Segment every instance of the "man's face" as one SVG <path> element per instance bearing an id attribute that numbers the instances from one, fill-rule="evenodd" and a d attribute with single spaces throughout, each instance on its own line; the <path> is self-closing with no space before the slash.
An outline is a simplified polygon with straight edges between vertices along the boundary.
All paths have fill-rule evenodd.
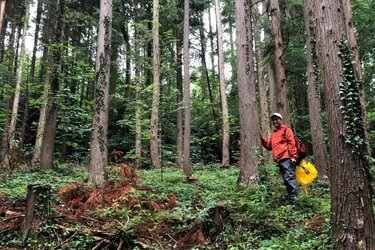
<path id="1" fill-rule="evenodd" d="M 277 127 L 281 126 L 281 119 L 277 117 L 272 117 L 272 123 L 275 128 L 279 128 Z"/>

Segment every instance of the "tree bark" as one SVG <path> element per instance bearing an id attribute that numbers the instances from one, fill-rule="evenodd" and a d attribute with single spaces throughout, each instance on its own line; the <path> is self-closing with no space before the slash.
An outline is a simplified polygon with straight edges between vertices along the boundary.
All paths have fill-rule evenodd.
<path id="1" fill-rule="evenodd" d="M 304 0 L 304 15 L 306 35 L 307 65 L 308 91 L 308 103 L 310 118 L 310 122 L 311 134 L 314 158 L 314 162 L 318 172 L 318 178 L 322 180 L 327 180 L 328 176 L 327 149 L 323 134 L 323 127 L 321 113 L 321 99 L 319 82 L 318 63 L 316 41 L 316 25 L 315 16 L 311 0 Z"/>
<path id="2" fill-rule="evenodd" d="M 135 39 L 135 46 L 134 50 L 135 56 L 135 82 L 136 86 L 135 93 L 136 102 L 135 121 L 136 122 L 135 127 L 135 163 L 136 167 L 140 167 L 142 158 L 142 130 L 141 115 L 142 111 L 141 102 L 141 64 L 140 59 L 141 61 L 140 54 L 140 36 L 138 27 L 134 27 Z M 139 20 L 138 14 L 140 10 L 136 6 L 135 13 L 135 21 L 138 22 Z"/>
<path id="3" fill-rule="evenodd" d="M 287 96 L 287 85 L 285 72 L 285 68 L 283 60 L 283 41 L 281 33 L 280 20 L 280 13 L 279 4 L 278 0 L 270 0 L 270 11 L 272 26 L 272 31 L 274 46 L 274 60 L 275 72 L 274 72 L 276 88 L 276 110 L 272 110 L 272 112 L 278 112 L 282 114 L 284 123 L 289 126 L 291 125 L 290 120 L 288 107 Z"/>
<path id="4" fill-rule="evenodd" d="M 48 46 L 43 47 L 42 63 L 40 63 L 39 76 L 39 81 L 44 83 L 42 95 L 41 100 L 41 105 L 40 109 L 38 127 L 36 136 L 34 149 L 32 158 L 31 163 L 34 164 L 40 161 L 40 155 L 42 144 L 43 137 L 45 126 L 46 114 L 46 110 L 48 101 L 49 91 L 49 84 L 51 80 L 51 75 L 50 70 L 46 69 L 51 66 L 51 61 L 52 59 L 50 55 L 50 49 L 49 49 L 51 41 L 50 40 L 52 31 L 52 27 L 50 27 L 52 22 L 51 18 L 53 15 L 50 7 L 48 12 L 47 10 L 46 16 L 44 22 L 47 25 L 43 25 L 42 36 L 42 43 Z"/>
<path id="5" fill-rule="evenodd" d="M 215 6 L 216 20 L 218 35 L 218 57 L 219 73 L 220 89 L 221 97 L 222 119 L 222 166 L 229 166 L 230 162 L 229 159 L 229 113 L 228 108 L 226 90 L 225 79 L 224 72 L 225 74 L 224 61 L 223 36 L 223 31 L 221 17 L 221 13 L 220 0 L 215 0 Z"/>
<path id="6" fill-rule="evenodd" d="M 0 35 L 2 35 L 2 33 L 3 29 L 2 31 L 4 21 L 5 13 L 6 0 L 0 0 Z"/>
<path id="7" fill-rule="evenodd" d="M 212 111 L 213 118 L 216 122 L 217 116 L 215 110 L 214 96 L 213 98 L 211 83 L 207 66 L 206 57 L 206 40 L 204 32 L 204 25 L 203 14 L 201 18 L 202 23 L 199 28 L 200 39 L 201 49 L 201 53 L 202 67 L 203 73 L 206 78 L 207 88 Z M 206 98 L 206 88 L 203 88 L 202 93 L 202 99 L 205 100 Z"/>
<path id="8" fill-rule="evenodd" d="M 191 121 L 190 98 L 190 75 L 189 64 L 190 66 L 189 57 L 189 33 L 190 26 L 189 17 L 190 9 L 189 0 L 184 0 L 184 23 L 183 27 L 184 32 L 183 39 L 183 57 L 184 79 L 184 109 L 185 113 L 184 118 L 184 138 L 183 161 L 183 170 L 185 175 L 189 177 L 191 170 L 190 147 L 191 125 Z"/>
<path id="9" fill-rule="evenodd" d="M 159 36 L 159 0 L 153 0 L 153 28 L 152 32 L 153 36 L 153 97 L 151 119 L 151 138 L 150 145 L 151 163 L 152 167 L 156 168 L 160 167 L 159 136 L 159 123 L 160 89 L 160 59 Z"/>
<path id="10" fill-rule="evenodd" d="M 209 35 L 211 51 L 210 55 L 211 63 L 211 69 L 212 79 L 216 78 L 215 77 L 215 68 L 214 57 L 215 53 L 214 44 L 214 39 L 215 35 L 213 29 L 211 21 L 211 9 L 209 9 L 208 12 L 209 16 L 208 14 L 209 31 Z"/>
<path id="11" fill-rule="evenodd" d="M 98 34 L 98 40 L 96 60 L 96 82 L 94 90 L 94 108 L 91 139 L 90 144 L 89 182 L 99 186 L 103 186 L 105 181 L 105 168 L 108 164 L 107 148 L 108 138 L 108 120 L 109 98 L 110 65 L 111 44 L 112 32 L 112 0 L 100 0 L 100 12 Z"/>
<path id="12" fill-rule="evenodd" d="M 43 138 L 44 131 L 45 127 L 46 115 L 46 110 L 48 101 L 49 91 L 50 74 L 48 73 L 45 80 L 43 88 L 43 94 L 41 98 L 41 101 L 42 105 L 40 109 L 38 126 L 37 131 L 36 138 L 32 160 L 31 162 L 34 164 L 40 161 L 40 155 Z M 49 48 L 45 48 L 46 51 Z M 48 59 L 48 54 L 47 57 Z"/>
<path id="13" fill-rule="evenodd" d="M 50 206 L 51 186 L 47 185 L 28 185 L 28 189 L 26 202 L 25 215 L 22 225 L 21 229 L 22 235 L 22 240 L 24 241 L 31 235 L 41 226 L 45 224 L 50 215 Z"/>
<path id="14" fill-rule="evenodd" d="M 360 98 L 360 90 L 355 78 L 350 50 L 344 42 L 347 38 L 345 31 L 345 25 L 342 21 L 342 11 L 339 0 L 327 1 L 313 0 L 314 8 L 317 18 L 317 42 L 323 79 L 324 93 L 327 110 L 329 133 L 329 146 L 331 193 L 331 209 L 332 237 L 335 249 L 375 249 L 375 223 L 369 183 L 369 174 L 366 153 L 365 136 Z M 353 123 L 357 128 L 351 128 Z M 351 91 L 345 91 L 348 87 Z"/>
<path id="15" fill-rule="evenodd" d="M 18 115 L 18 110 L 21 91 L 22 77 L 24 69 L 24 64 L 26 53 L 26 43 L 25 39 L 26 39 L 28 24 L 29 10 L 29 6 L 30 5 L 26 4 L 26 10 L 23 28 L 22 31 L 22 38 L 21 51 L 19 57 L 19 61 L 20 61 L 18 65 L 16 79 L 16 85 L 15 92 L 13 100 L 13 106 L 11 118 L 9 134 L 10 142 L 10 148 L 14 147 L 12 142 L 14 139 L 16 128 L 16 123 Z"/>
<path id="16" fill-rule="evenodd" d="M 11 93 L 6 93 L 9 94 L 5 96 L 5 114 L 4 131 L 2 139 L 1 156 L 1 161 L 5 167 L 9 167 L 8 151 L 10 146 L 10 140 L 9 135 L 11 116 L 11 98 L 6 96 L 11 96 Z M 11 22 L 11 32 L 9 36 L 8 51 L 8 59 L 7 80 L 9 85 L 13 87 L 14 72 L 14 68 L 15 54 L 14 50 L 15 36 L 16 27 L 15 22 Z"/>
<path id="17" fill-rule="evenodd" d="M 254 20 L 254 37 L 256 56 L 255 55 L 256 61 L 256 65 L 258 81 L 259 100 L 261 116 L 260 121 L 261 128 L 262 134 L 269 138 L 270 132 L 269 111 L 268 107 L 267 94 L 267 88 L 266 84 L 264 80 L 264 72 L 263 57 L 261 35 L 261 28 L 262 18 L 259 13 L 258 5 L 254 5 L 253 12 L 255 13 Z M 267 150 L 263 150 L 263 156 L 266 162 L 271 162 L 272 160 L 271 154 Z M 260 3 L 262 6 L 263 8 L 263 3 Z"/>
<path id="18" fill-rule="evenodd" d="M 29 78 L 29 82 L 33 83 L 34 82 L 35 72 L 35 68 L 36 56 L 38 41 L 39 37 L 40 25 L 42 13 L 42 0 L 38 0 L 37 11 L 37 13 L 35 21 L 35 26 L 34 39 L 32 55 L 31 61 Z"/>
<path id="19" fill-rule="evenodd" d="M 257 182 L 256 172 L 257 166 L 257 151 L 260 147 L 260 134 L 258 114 L 259 114 L 257 103 L 254 72 L 252 30 L 251 11 L 250 1 L 245 0 L 235 0 L 236 32 L 237 64 L 237 76 L 238 84 L 239 106 L 240 140 L 240 159 L 239 164 L 240 172 L 238 180 L 238 184 L 243 185 L 251 185 Z"/>
<path id="20" fill-rule="evenodd" d="M 177 95 L 177 110 L 176 125 L 177 129 L 176 142 L 176 163 L 177 167 L 182 168 L 183 166 L 183 107 L 183 87 L 182 64 L 182 53 L 183 45 L 181 33 L 178 25 L 176 25 L 176 53 L 177 59 L 176 57 L 177 68 L 176 73 Z"/>
<path id="21" fill-rule="evenodd" d="M 46 108 L 46 116 L 41 148 L 40 163 L 42 169 L 49 169 L 53 168 L 53 158 L 56 130 L 57 123 L 58 101 L 58 95 L 60 83 L 60 78 L 62 59 L 62 52 L 61 43 L 63 39 L 64 13 L 65 4 L 65 0 L 57 0 L 56 5 L 56 14 L 57 18 L 54 30 L 55 30 L 55 36 L 53 39 L 53 48 L 51 49 L 52 57 L 50 90 L 50 94 L 48 100 Z"/>

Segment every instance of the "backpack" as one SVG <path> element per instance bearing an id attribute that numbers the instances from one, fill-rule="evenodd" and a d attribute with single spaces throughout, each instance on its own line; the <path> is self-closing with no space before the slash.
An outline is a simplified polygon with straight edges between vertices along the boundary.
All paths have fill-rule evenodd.
<path id="1" fill-rule="evenodd" d="M 305 145 L 297 134 L 292 131 L 294 136 L 295 142 L 295 144 L 297 151 L 298 158 L 296 160 L 296 165 L 300 165 L 298 164 L 306 157 L 307 153 L 307 149 L 306 145 Z M 284 133 L 284 137 L 285 139 L 286 128 L 285 129 Z"/>
<path id="2" fill-rule="evenodd" d="M 307 149 L 306 145 L 305 145 L 297 134 L 294 134 L 294 137 L 297 150 L 298 157 L 297 162 L 296 160 L 297 165 L 306 157 L 307 153 Z"/>

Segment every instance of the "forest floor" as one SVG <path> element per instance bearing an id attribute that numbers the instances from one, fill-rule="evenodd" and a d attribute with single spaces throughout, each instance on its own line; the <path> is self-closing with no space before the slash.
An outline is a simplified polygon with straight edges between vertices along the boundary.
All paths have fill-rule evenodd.
<path id="1" fill-rule="evenodd" d="M 16 171 L 12 176 L 0 175 L 0 249 L 330 249 L 329 226 L 329 185 L 316 181 L 293 202 L 285 198 L 285 189 L 274 165 L 263 166 L 259 173 L 259 184 L 249 187 L 237 186 L 236 181 L 239 173 L 237 167 L 222 168 L 218 165 L 196 166 L 193 171 L 194 178 L 186 179 L 181 170 L 173 168 L 134 171 L 127 163 L 108 167 L 108 182 L 101 188 L 95 188 L 86 184 L 87 173 L 84 169 L 73 166 L 61 166 L 57 169 L 44 172 L 27 169 Z M 52 186 L 48 198 L 48 216 L 41 216 L 31 231 L 23 232 L 27 203 L 27 187 L 37 182 Z"/>

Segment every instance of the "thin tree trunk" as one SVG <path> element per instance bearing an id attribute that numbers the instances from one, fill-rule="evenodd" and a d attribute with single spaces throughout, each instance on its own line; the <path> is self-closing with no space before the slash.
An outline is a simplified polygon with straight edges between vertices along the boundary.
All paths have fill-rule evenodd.
<path id="1" fill-rule="evenodd" d="M 135 121 L 135 163 L 136 167 L 140 167 L 142 159 L 142 127 L 141 118 L 142 114 L 141 99 L 141 64 L 140 59 L 141 61 L 140 54 L 140 38 L 139 29 L 136 25 L 134 28 L 135 42 L 135 46 L 134 50 L 135 56 L 135 82 L 136 86 L 135 93 L 136 102 Z M 139 15 L 138 17 L 139 12 L 138 1 L 135 4 L 135 22 L 139 22 Z"/>
<path id="2" fill-rule="evenodd" d="M 5 95 L 5 114 L 4 131 L 2 139 L 1 156 L 1 162 L 2 162 L 4 166 L 9 167 L 8 150 L 9 150 L 10 142 L 10 138 L 8 138 L 10 134 L 9 131 L 10 130 L 11 112 L 12 107 L 11 106 L 11 98 L 7 97 L 12 95 L 11 94 L 11 93 L 6 93 L 9 95 Z M 15 54 L 14 50 L 15 34 L 16 29 L 15 22 L 11 22 L 11 32 L 9 36 L 8 51 L 8 61 L 7 80 L 9 85 L 13 86 L 14 72 L 14 68 Z"/>
<path id="3" fill-rule="evenodd" d="M 177 128 L 176 143 L 176 163 L 177 167 L 182 168 L 183 164 L 183 89 L 182 66 L 182 49 L 183 44 L 181 40 L 182 38 L 180 30 L 178 25 L 176 25 L 176 53 L 177 59 L 176 57 L 177 68 L 176 72 L 177 94 L 177 111 L 176 124 Z"/>
<path id="4" fill-rule="evenodd" d="M 236 74 L 237 70 L 236 69 L 236 64 L 235 47 L 234 49 L 235 45 L 233 44 L 235 44 L 233 36 L 233 25 L 232 19 L 230 19 L 229 24 L 228 32 L 229 34 L 230 52 L 230 57 L 231 71 L 232 73 L 231 78 L 231 82 L 234 82 L 237 77 Z"/>
<path id="5" fill-rule="evenodd" d="M 321 112 L 321 99 L 319 83 L 318 63 L 316 47 L 316 26 L 315 15 L 313 11 L 312 0 L 304 0 L 304 14 L 306 35 L 307 59 L 307 68 L 309 109 L 311 128 L 311 134 L 315 165 L 318 170 L 318 178 L 322 180 L 327 180 L 328 176 L 327 153 L 327 148 L 324 139 Z"/>
<path id="6" fill-rule="evenodd" d="M 229 153 L 229 114 L 227 101 L 226 88 L 224 72 L 225 72 L 224 63 L 223 35 L 223 31 L 221 17 L 221 13 L 220 0 L 215 0 L 215 4 L 216 20 L 218 35 L 218 57 L 220 88 L 221 97 L 222 115 L 222 166 L 229 166 L 230 162 Z"/>
<path id="7" fill-rule="evenodd" d="M 151 163 L 154 168 L 160 167 L 159 140 L 159 117 L 160 95 L 160 59 L 159 36 L 159 0 L 153 0 L 153 32 L 152 30 L 153 38 L 153 98 L 151 120 L 151 138 L 150 145 Z"/>
<path id="8" fill-rule="evenodd" d="M 213 118 L 215 122 L 217 120 L 217 116 L 215 110 L 214 96 L 213 98 L 211 83 L 208 70 L 207 68 L 206 55 L 206 39 L 204 33 L 204 29 L 203 22 L 204 24 L 203 16 L 203 14 L 201 18 L 202 24 L 199 29 L 201 48 L 201 58 L 202 62 L 203 74 L 205 75 L 207 84 L 207 88 L 211 105 Z M 206 99 L 206 92 L 205 88 L 202 90 L 203 94 L 203 99 Z"/>
<path id="9" fill-rule="evenodd" d="M 13 142 L 15 136 L 17 119 L 18 115 L 18 110 L 21 92 L 22 75 L 23 75 L 24 66 L 26 50 L 26 38 L 28 22 L 29 10 L 28 4 L 26 4 L 26 10 L 25 8 L 26 13 L 22 30 L 22 34 L 21 51 L 19 57 L 20 62 L 17 67 L 16 85 L 13 100 L 12 113 L 10 118 L 10 122 L 9 129 L 6 136 L 9 145 L 6 150 L 4 155 L 4 159 L 11 157 L 7 154 L 11 153 L 7 150 L 13 149 L 15 145 Z M 4 163 L 9 166 L 6 159 Z"/>
<path id="10" fill-rule="evenodd" d="M 0 35 L 2 35 L 2 33 L 3 29 L 2 31 L 4 21 L 5 13 L 6 0 L 0 0 Z"/>
<path id="11" fill-rule="evenodd" d="M 208 12 L 209 16 L 208 14 L 209 31 L 209 36 L 211 48 L 210 59 L 211 59 L 212 75 L 212 79 L 214 79 L 215 73 L 215 69 L 214 56 L 215 52 L 214 45 L 214 37 L 215 37 L 212 26 L 211 19 L 211 9 L 209 9 Z"/>
<path id="12" fill-rule="evenodd" d="M 0 34 L 0 63 L 3 63 L 4 59 L 4 54 L 5 48 L 4 50 L 5 45 L 5 41 L 6 35 L 1 33 Z M 6 30 L 5 29 L 7 26 L 8 20 L 6 17 L 2 25 L 2 30 Z"/>
<path id="13" fill-rule="evenodd" d="M 267 59 L 267 73 L 266 78 L 268 82 L 269 92 L 269 110 L 272 112 L 277 112 L 277 92 L 276 88 L 274 64 L 273 56 L 269 55 Z M 262 18 L 267 21 L 264 22 L 265 27 L 264 30 L 264 40 L 269 40 L 272 34 L 271 33 L 272 28 L 271 25 L 273 25 L 269 21 L 271 18 L 270 13 L 268 10 L 270 4 L 270 0 L 266 0 L 266 1 L 263 6 L 263 11 L 261 14 Z M 271 125 L 271 123 L 269 123 L 269 128 Z M 268 119 L 269 121 L 269 116 Z"/>
<path id="14" fill-rule="evenodd" d="M 190 64 L 189 59 L 189 34 L 190 24 L 189 19 L 190 7 L 189 0 L 184 0 L 184 23 L 183 28 L 184 26 L 183 45 L 183 53 L 184 75 L 184 101 L 185 99 L 184 106 L 185 113 L 184 122 L 185 126 L 184 127 L 184 147 L 183 154 L 184 152 L 183 165 L 183 171 L 186 176 L 190 176 L 191 169 L 190 148 L 191 124 L 190 96 L 190 72 L 189 68 Z"/>
<path id="15" fill-rule="evenodd" d="M 282 114 L 284 123 L 289 126 L 291 125 L 290 120 L 288 107 L 287 96 L 287 84 L 286 80 L 285 69 L 283 59 L 283 42 L 281 33 L 280 20 L 280 13 L 279 4 L 278 0 L 270 0 L 270 11 L 272 26 L 272 30 L 274 45 L 274 59 L 275 71 L 276 93 L 277 99 L 276 106 L 277 110 L 273 110 L 272 112 L 278 112 Z"/>
<path id="16" fill-rule="evenodd" d="M 31 163 L 34 164 L 40 161 L 40 153 L 41 149 L 44 130 L 45 126 L 46 108 L 48 100 L 49 92 L 49 85 L 51 78 L 50 72 L 47 72 L 46 68 L 49 67 L 51 58 L 49 55 L 50 54 L 49 50 L 49 46 L 44 46 L 43 49 L 42 61 L 40 64 L 39 77 L 39 81 L 42 82 L 44 77 L 43 93 L 41 99 L 42 104 L 40 108 L 39 120 L 38 125 L 33 154 L 32 158 Z M 43 35 L 42 37 L 43 43 L 48 44 L 50 43 L 49 38 L 50 40 L 50 27 L 44 24 L 43 29 Z M 49 22 L 49 18 L 51 15 L 47 12 L 47 23 Z"/>
<path id="17" fill-rule="evenodd" d="M 98 40 L 96 60 L 96 82 L 94 92 L 94 109 L 91 138 L 90 143 L 89 182 L 99 186 L 103 186 L 105 181 L 105 168 L 108 164 L 107 148 L 108 136 L 108 120 L 109 98 L 110 68 L 111 41 L 112 35 L 112 0 L 100 0 L 100 12 L 98 34 Z"/>
<path id="18" fill-rule="evenodd" d="M 41 98 L 41 101 L 42 105 L 40 109 L 39 119 L 35 143 L 33 156 L 31 161 L 32 165 L 40 161 L 40 155 L 42 144 L 46 118 L 46 110 L 48 101 L 49 91 L 49 83 L 51 79 L 50 74 L 48 73 L 45 80 L 43 88 L 43 94 Z M 46 47 L 45 50 L 49 50 Z"/>
<path id="19" fill-rule="evenodd" d="M 25 143 L 27 143 L 29 131 L 29 127 L 30 109 L 30 100 L 29 102 L 30 94 L 29 83 L 28 81 L 24 84 L 26 85 L 25 90 L 24 112 L 23 115 L 21 132 L 20 137 L 19 145 L 19 149 L 21 152 L 24 148 Z"/>
<path id="20" fill-rule="evenodd" d="M 12 143 L 14 140 L 16 129 L 16 123 L 18 115 L 18 110 L 21 91 L 22 78 L 24 67 L 24 63 L 26 51 L 26 41 L 25 41 L 27 33 L 28 21 L 29 11 L 29 7 L 27 3 L 26 4 L 26 10 L 23 29 L 22 30 L 22 38 L 21 51 L 19 57 L 20 61 L 18 65 L 17 71 L 16 82 L 15 92 L 13 100 L 13 106 L 12 111 L 9 132 L 8 130 L 9 135 L 7 137 L 9 140 L 10 145 L 9 149 L 12 149 L 14 147 L 14 143 Z"/>
<path id="21" fill-rule="evenodd" d="M 37 13 L 35 21 L 35 26 L 34 39 L 32 55 L 31 61 L 29 78 L 29 82 L 33 83 L 34 81 L 35 73 L 35 69 L 36 55 L 38 42 L 39 36 L 40 26 L 42 11 L 42 0 L 38 0 L 37 11 Z"/>
<path id="22" fill-rule="evenodd" d="M 256 57 L 256 66 L 258 79 L 258 83 L 259 99 L 261 115 L 260 121 L 262 134 L 269 138 L 270 133 L 269 118 L 269 113 L 267 97 L 267 89 L 263 74 L 264 74 L 263 66 L 262 40 L 261 42 L 261 24 L 262 22 L 261 17 L 259 14 L 258 5 L 254 5 L 253 12 L 255 13 L 254 20 L 254 34 Z M 271 162 L 271 154 L 267 151 L 263 149 L 263 156 L 267 162 Z M 263 3 L 260 3 L 262 6 L 263 8 Z M 260 11 L 262 11 L 262 7 Z"/>

